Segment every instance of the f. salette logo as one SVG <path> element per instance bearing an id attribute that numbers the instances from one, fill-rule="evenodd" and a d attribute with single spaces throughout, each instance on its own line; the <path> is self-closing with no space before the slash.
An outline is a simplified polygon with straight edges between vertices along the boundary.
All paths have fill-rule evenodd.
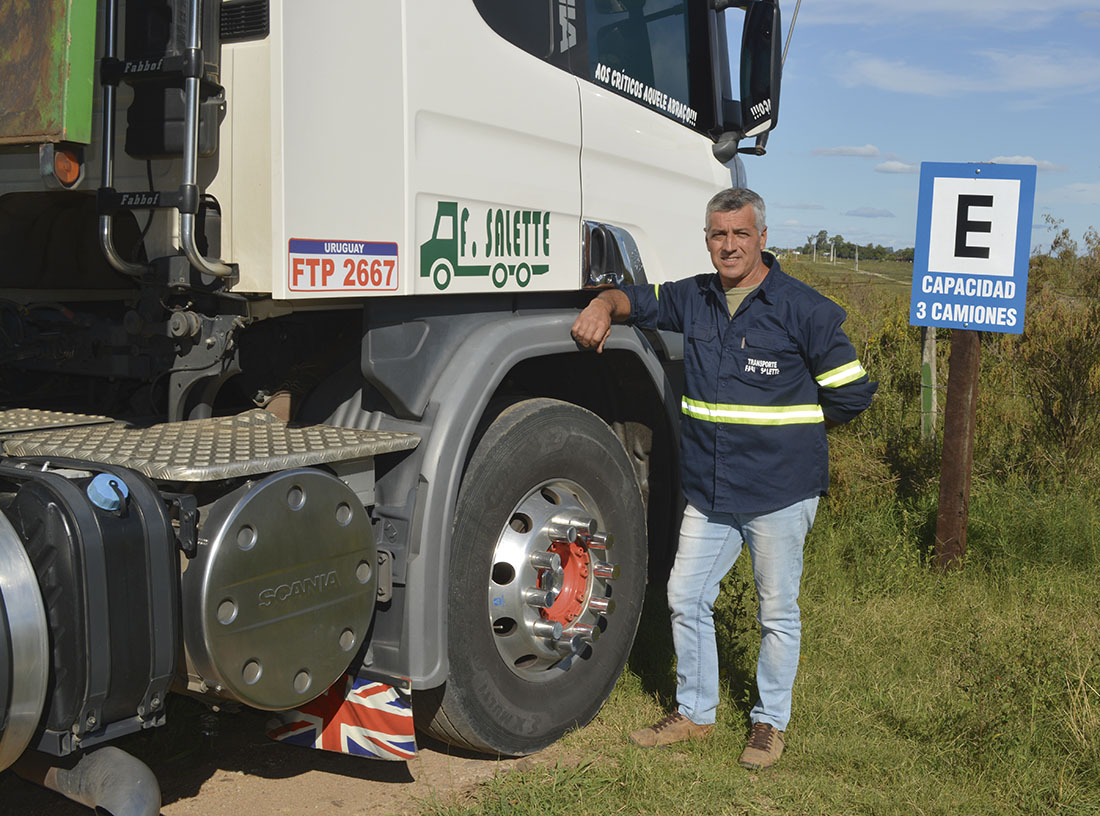
<path id="1" fill-rule="evenodd" d="M 258 607 L 264 607 L 270 606 L 274 603 L 282 603 L 297 598 L 320 594 L 340 587 L 337 574 L 334 570 L 326 573 L 320 573 L 314 576 L 306 577 L 261 590 L 258 595 L 259 600 Z"/>
<path id="2" fill-rule="evenodd" d="M 576 18 L 576 0 L 559 0 L 558 9 L 559 22 L 561 29 L 560 51 L 564 52 L 577 45 L 577 34 L 575 22 Z"/>
<path id="3" fill-rule="evenodd" d="M 770 115 L 772 110 L 772 101 L 769 97 L 750 107 L 750 113 L 754 119 L 760 119 Z"/>

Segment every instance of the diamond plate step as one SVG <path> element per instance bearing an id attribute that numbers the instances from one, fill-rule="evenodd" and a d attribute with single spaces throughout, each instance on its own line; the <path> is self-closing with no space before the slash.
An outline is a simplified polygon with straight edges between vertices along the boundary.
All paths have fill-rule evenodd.
<path id="1" fill-rule="evenodd" d="M 292 468 L 357 459 L 414 448 L 421 441 L 418 434 L 354 429 L 323 425 L 292 427 L 269 412 L 257 409 L 235 416 L 160 424 L 144 428 L 131 427 L 121 423 L 73 426 L 22 432 L 0 440 L 5 454 L 15 456 L 64 457 L 127 467 L 159 480 L 197 482 L 249 476 Z M 16 430 L 0 423 L 0 434 Z"/>
<path id="2" fill-rule="evenodd" d="M 17 408 L 19 409 L 0 409 L 0 434 L 93 424 L 101 424 L 115 422 L 109 416 L 87 415 L 47 410 Z"/>

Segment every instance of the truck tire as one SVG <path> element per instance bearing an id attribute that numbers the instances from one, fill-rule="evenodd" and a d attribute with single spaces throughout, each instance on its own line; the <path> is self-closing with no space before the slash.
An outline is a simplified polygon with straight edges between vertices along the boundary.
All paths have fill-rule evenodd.
<path id="1" fill-rule="evenodd" d="M 417 695 L 415 702 L 428 735 L 459 746 L 493 754 L 520 755 L 538 751 L 594 717 L 611 691 L 627 659 L 638 624 L 645 589 L 647 549 L 644 508 L 634 471 L 623 446 L 601 418 L 572 404 L 539 397 L 511 405 L 490 424 L 470 460 L 460 492 L 451 547 L 448 622 L 449 675 L 444 687 Z"/>

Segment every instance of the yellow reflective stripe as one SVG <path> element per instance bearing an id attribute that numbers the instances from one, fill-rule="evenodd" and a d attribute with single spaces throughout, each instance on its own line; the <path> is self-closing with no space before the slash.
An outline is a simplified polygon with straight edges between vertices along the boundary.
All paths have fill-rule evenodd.
<path id="1" fill-rule="evenodd" d="M 653 286 L 655 294 L 655 298 L 659 301 L 659 284 L 654 284 Z"/>
<path id="2" fill-rule="evenodd" d="M 858 359 L 852 362 L 823 373 L 816 378 L 817 383 L 823 387 L 838 387 L 852 382 L 867 375 Z"/>
<path id="3" fill-rule="evenodd" d="M 754 425 L 773 425 L 810 424 L 824 422 L 823 409 L 818 405 L 764 406 L 713 404 L 682 397 L 682 413 L 694 418 L 711 422 Z"/>

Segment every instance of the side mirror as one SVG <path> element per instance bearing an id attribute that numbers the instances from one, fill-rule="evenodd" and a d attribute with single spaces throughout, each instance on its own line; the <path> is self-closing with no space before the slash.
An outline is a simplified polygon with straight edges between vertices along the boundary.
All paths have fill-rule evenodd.
<path id="1" fill-rule="evenodd" d="M 747 6 L 743 28 L 740 66 L 741 116 L 741 129 L 745 137 L 760 135 L 774 128 L 777 123 L 782 66 L 780 11 L 776 0 L 756 0 Z"/>
<path id="2" fill-rule="evenodd" d="M 782 67 L 781 18 L 777 0 L 710 0 L 717 22 L 714 47 L 721 53 L 726 51 L 725 24 L 721 16 L 728 8 L 739 8 L 745 10 L 740 53 L 740 100 L 733 99 L 728 66 L 716 80 L 716 85 L 721 88 L 718 112 L 721 123 L 713 150 L 716 159 L 726 165 L 738 153 L 763 154 L 767 135 L 777 124 Z M 756 147 L 740 149 L 740 140 L 751 136 L 757 137 Z"/>

